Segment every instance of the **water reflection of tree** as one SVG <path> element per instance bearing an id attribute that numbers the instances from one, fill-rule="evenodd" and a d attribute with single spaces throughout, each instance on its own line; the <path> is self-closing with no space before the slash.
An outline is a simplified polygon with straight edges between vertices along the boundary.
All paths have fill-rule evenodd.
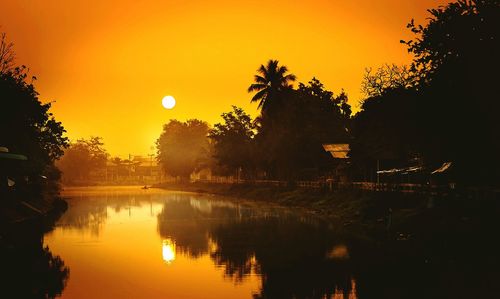
<path id="1" fill-rule="evenodd" d="M 93 235 L 98 235 L 103 225 L 107 218 L 107 203 L 99 201 L 93 201 L 87 202 L 83 200 L 78 203 L 78 209 L 72 209 L 70 208 L 62 218 L 60 222 L 60 226 L 64 229 L 68 228 L 75 229 L 83 231 L 89 231 Z"/>
<path id="2" fill-rule="evenodd" d="M 54 256 L 47 247 L 44 248 L 40 237 L 23 236 L 22 242 L 7 242 L 0 244 L 0 278 L 0 297 L 5 298 L 54 298 L 61 294 L 69 277 L 69 268 L 65 265 L 63 260 L 58 256 Z"/>
<path id="3" fill-rule="evenodd" d="M 262 275 L 262 291 L 254 298 L 320 298 L 336 294 L 349 294 L 353 291 L 349 260 L 337 259 L 328 254 L 338 242 L 326 226 L 307 219 L 293 216 L 283 211 L 268 209 L 254 209 L 213 204 L 209 201 L 204 202 L 194 201 L 185 196 L 180 196 L 173 200 L 166 201 L 162 210 L 158 217 L 158 231 L 163 238 L 174 239 L 177 250 L 192 257 L 197 257 L 209 253 L 216 265 L 224 268 L 226 277 L 232 278 L 236 283 L 241 282 L 247 276 L 253 273 Z M 209 247 L 214 242 L 213 248 Z"/>
<path id="4" fill-rule="evenodd" d="M 327 254 L 336 242 L 331 233 L 323 226 L 310 225 L 296 218 L 287 217 L 283 218 L 268 217 L 246 219 L 223 226 L 219 226 L 211 231 L 211 236 L 218 248 L 212 255 L 215 262 L 225 266 L 226 274 L 238 280 L 251 273 L 252 270 L 259 272 L 263 277 L 261 292 L 254 298 L 321 298 L 332 296 L 340 291 L 346 295 L 352 292 L 352 288 L 350 268 L 346 260 L 333 259 Z M 255 259 L 258 265 L 251 260 Z"/>
<path id="5" fill-rule="evenodd" d="M 159 196 L 147 194 L 136 194 L 116 193 L 110 192 L 103 195 L 83 195 L 77 196 L 73 195 L 70 200 L 70 207 L 62 217 L 58 223 L 64 229 L 74 229 L 82 231 L 88 231 L 93 235 L 98 236 L 108 216 L 108 207 L 117 213 L 125 209 L 133 207 L 138 207 L 159 200 Z"/>
<path id="6" fill-rule="evenodd" d="M 194 200 L 187 196 L 181 195 L 176 195 L 173 199 L 165 202 L 161 212 L 158 215 L 158 232 L 162 238 L 172 238 L 175 242 L 177 251 L 188 255 L 195 258 L 200 256 L 209 252 L 209 233 L 211 229 L 225 221 L 229 218 L 237 216 L 237 211 L 233 208 L 226 206 L 222 206 L 212 205 L 211 202 Z"/>

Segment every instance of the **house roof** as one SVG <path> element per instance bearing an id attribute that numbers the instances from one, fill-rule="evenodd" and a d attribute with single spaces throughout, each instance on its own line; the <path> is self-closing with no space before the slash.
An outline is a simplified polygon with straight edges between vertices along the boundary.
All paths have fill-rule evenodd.
<path id="1" fill-rule="evenodd" d="M 19 154 L 10 153 L 8 149 L 5 147 L 0 147 L 0 159 L 17 160 L 28 160 L 28 159 L 25 155 Z"/>
<path id="2" fill-rule="evenodd" d="M 452 166 L 452 162 L 446 162 L 444 163 L 437 169 L 431 172 L 431 174 L 435 174 L 442 173 L 446 171 Z"/>
<path id="3" fill-rule="evenodd" d="M 323 147 L 325 151 L 329 152 L 332 156 L 333 158 L 342 159 L 347 159 L 349 151 L 350 151 L 349 144 L 323 144 Z"/>

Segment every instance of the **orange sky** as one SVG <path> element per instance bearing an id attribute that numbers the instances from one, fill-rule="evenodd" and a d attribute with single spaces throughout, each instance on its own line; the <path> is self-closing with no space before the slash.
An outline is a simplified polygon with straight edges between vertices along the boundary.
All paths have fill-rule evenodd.
<path id="1" fill-rule="evenodd" d="M 410 36 L 405 26 L 412 17 L 423 23 L 428 8 L 449 2 L 444 0 L 374 0 L 244 1 L 222 0 L 203 1 L 161 0 L 139 1 L 133 0 L 111 1 L 81 0 L 32 0 L 14 1 L 0 0 L 0 30 L 7 33 L 9 39 L 15 43 L 18 64 L 25 64 L 38 79 L 36 85 L 43 101 L 55 101 L 52 111 L 64 125 L 72 139 L 94 135 L 103 137 L 107 148 L 112 155 L 148 154 L 164 123 L 171 119 L 201 118 L 212 124 L 219 121 L 221 113 L 230 110 L 231 105 L 241 106 L 255 117 L 257 105 L 248 103 L 251 97 L 246 91 L 258 66 L 271 58 L 281 60 L 303 83 L 316 76 L 331 90 L 338 93 L 343 87 L 349 95 L 351 104 L 355 106 L 360 99 L 360 84 L 365 67 L 376 67 L 386 63 L 407 63 L 410 59 L 405 47 L 398 41 Z M 177 99 L 177 106 L 172 110 L 164 110 L 161 105 L 161 98 L 169 93 Z"/>

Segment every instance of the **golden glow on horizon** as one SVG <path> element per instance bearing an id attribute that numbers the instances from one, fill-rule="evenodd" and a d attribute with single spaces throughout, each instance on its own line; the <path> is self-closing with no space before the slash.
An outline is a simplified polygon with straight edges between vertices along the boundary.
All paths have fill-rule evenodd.
<path id="1" fill-rule="evenodd" d="M 164 261 L 168 264 L 170 264 L 174 261 L 176 257 L 175 244 L 171 239 L 167 239 L 162 241 L 162 257 Z"/>
<path id="2" fill-rule="evenodd" d="M 182 120 L 198 118 L 213 124 L 221 120 L 220 113 L 229 111 L 232 105 L 240 106 L 255 117 L 258 105 L 250 103 L 251 96 L 246 91 L 258 67 L 269 59 L 277 59 L 295 74 L 300 82 L 307 82 L 315 75 L 328 89 L 338 93 L 344 87 L 355 110 L 360 97 L 360 85 L 365 67 L 377 67 L 385 63 L 407 64 L 411 58 L 399 40 L 411 36 L 405 25 L 413 18 L 422 23 L 427 15 L 426 9 L 449 2 L 444 0 L 403 1 L 399 0 L 360 0 L 262 1 L 197 0 L 189 1 L 157 0 L 141 1 L 123 0 L 119 2 L 90 0 L 56 1 L 33 0 L 29 1 L 4 1 L 0 10 L 0 31 L 4 31 L 15 44 L 18 64 L 25 64 L 38 79 L 35 84 L 43 102 L 54 101 L 52 112 L 67 130 L 71 140 L 94 135 L 103 137 L 106 147 L 112 155 L 147 154 L 162 130 L 162 125 L 172 118 Z M 168 92 L 183 101 L 166 115 L 164 109 L 158 109 L 158 102 Z"/>
<path id="3" fill-rule="evenodd" d="M 170 96 L 165 96 L 162 100 L 162 104 L 165 109 L 173 109 L 175 107 L 176 103 L 176 101 L 174 97 L 169 95 Z"/>

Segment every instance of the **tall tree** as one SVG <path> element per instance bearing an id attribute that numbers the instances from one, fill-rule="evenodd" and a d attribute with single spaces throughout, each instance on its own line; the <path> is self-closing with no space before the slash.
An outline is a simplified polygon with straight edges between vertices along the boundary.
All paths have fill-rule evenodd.
<path id="1" fill-rule="evenodd" d="M 408 45 L 408 51 L 415 56 L 413 70 L 419 75 L 422 97 L 419 102 L 421 115 L 425 120 L 423 124 L 427 138 L 424 151 L 426 159 L 431 163 L 439 164 L 445 161 L 453 161 L 461 182 L 477 184 L 500 184 L 500 131 L 492 128 L 498 121 L 498 112 L 500 108 L 497 87 L 499 63 L 498 54 L 500 50 L 498 31 L 500 27 L 500 0 L 461 0 L 430 11 L 429 23 L 425 26 L 417 25 L 412 21 L 408 26 L 415 35 L 414 40 L 402 41 Z"/>
<path id="2" fill-rule="evenodd" d="M 57 121 L 50 111 L 51 103 L 41 103 L 38 93 L 33 85 L 34 77 L 28 82 L 28 72 L 25 66 L 14 66 L 14 55 L 12 44 L 7 42 L 3 33 L 0 42 L 0 146 L 5 146 L 11 151 L 25 154 L 28 158 L 24 172 L 33 176 L 37 176 L 52 168 L 54 161 L 62 155 L 64 149 L 68 144 L 68 140 L 64 135 L 65 131 L 61 123 Z"/>
<path id="3" fill-rule="evenodd" d="M 500 22 L 500 0 L 460 0 L 435 9 L 429 9 L 430 17 L 428 18 L 429 22 L 426 26 L 418 25 L 412 20 L 407 26 L 415 36 L 414 40 L 400 41 L 408 46 L 408 51 L 415 56 L 411 70 L 420 75 L 421 80 L 427 83 L 438 78 L 443 79 L 437 74 L 445 72 L 449 81 L 461 78 L 477 83 L 476 76 L 489 77 L 496 74 L 498 63 L 497 55 L 499 44 L 497 39 Z M 467 73 L 473 70 L 481 70 L 481 73 Z"/>
<path id="4" fill-rule="evenodd" d="M 421 125 L 423 121 L 419 112 L 419 95 L 415 90 L 403 87 L 395 88 L 391 87 L 382 90 L 380 94 L 372 96 L 364 100 L 361 106 L 361 110 L 354 116 L 351 131 L 354 137 L 351 143 L 350 159 L 354 168 L 353 174 L 359 179 L 366 179 L 370 176 L 374 179 L 374 175 L 378 160 L 382 168 L 387 168 L 408 166 L 409 161 L 416 157 L 421 150 L 421 144 L 426 141 L 422 136 Z M 393 86 L 392 82 L 387 85 Z"/>
<path id="5" fill-rule="evenodd" d="M 253 158 L 253 140 L 255 127 L 250 116 L 241 108 L 232 105 L 232 111 L 224 113 L 221 115 L 225 123 L 219 123 L 215 124 L 214 128 L 209 131 L 209 136 L 214 142 L 215 157 L 220 165 L 226 167 L 234 174 L 241 168 L 247 173 L 251 171 L 254 167 Z"/>
<path id="6" fill-rule="evenodd" d="M 259 124 L 258 133 L 255 138 L 259 152 L 258 156 L 262 165 L 270 177 L 292 180 L 303 178 L 313 178 L 331 166 L 331 157 L 323 150 L 322 143 L 348 143 L 348 128 L 351 112 L 350 107 L 347 103 L 347 95 L 343 92 L 336 96 L 330 91 L 326 90 L 322 83 L 318 79 L 314 78 L 307 84 L 300 83 L 298 90 L 288 89 L 280 91 L 280 96 L 285 100 L 280 107 L 279 113 L 265 116 Z"/>
<path id="7" fill-rule="evenodd" d="M 429 23 L 424 26 L 415 24 L 413 20 L 407 26 L 416 35 L 413 40 L 403 41 L 415 58 L 410 69 L 386 66 L 373 73 L 367 72 L 362 87 L 367 99 L 363 102 L 362 109 L 355 117 L 354 126 L 355 139 L 352 147 L 351 156 L 356 163 L 362 157 L 372 159 L 383 158 L 409 162 L 411 156 L 417 157 L 431 170 L 446 162 L 452 162 L 457 180 L 465 184 L 486 185 L 500 182 L 500 132 L 491 128 L 497 121 L 500 108 L 496 89 L 497 73 L 499 66 L 498 55 L 499 47 L 497 31 L 500 26 L 500 0 L 477 0 L 465 1 L 461 0 L 429 11 Z"/>
<path id="8" fill-rule="evenodd" d="M 258 68 L 257 73 L 254 77 L 254 83 L 249 86 L 248 92 L 256 92 L 250 102 L 259 102 L 258 107 L 262 109 L 263 112 L 267 112 L 274 109 L 278 104 L 278 93 L 284 89 L 291 87 L 291 83 L 296 80 L 296 76 L 292 74 L 288 73 L 288 68 L 283 65 L 280 66 L 278 60 L 269 60 L 266 66 L 262 65 Z"/>
<path id="9" fill-rule="evenodd" d="M 417 80 L 410 67 L 391 64 L 385 64 L 374 71 L 370 68 L 366 69 L 361 86 L 361 90 L 364 97 L 361 104 L 361 110 L 354 116 L 351 131 L 354 137 L 351 143 L 350 155 L 353 168 L 353 175 L 360 179 L 367 179 L 369 174 L 374 179 L 374 173 L 379 161 L 383 168 L 392 167 L 400 167 L 416 156 L 419 149 L 420 136 L 421 132 L 419 119 L 421 115 L 418 105 Z"/>
<path id="10" fill-rule="evenodd" d="M 91 173 L 104 168 L 107 160 L 108 154 L 104 148 L 104 144 L 101 137 L 91 137 L 88 139 L 79 139 L 68 147 L 62 157 L 57 163 L 57 165 L 63 173 L 63 183 L 72 184 L 79 180 L 88 180 Z"/>
<path id="11" fill-rule="evenodd" d="M 190 174 L 204 164 L 208 158 L 209 152 L 209 148 L 208 135 L 209 127 L 207 123 L 203 121 L 195 119 L 191 119 L 184 122 L 176 120 L 171 120 L 163 126 L 163 131 L 156 143 L 157 147 L 157 158 L 166 173 L 175 177 L 179 177 L 183 180 L 189 179 Z"/>

